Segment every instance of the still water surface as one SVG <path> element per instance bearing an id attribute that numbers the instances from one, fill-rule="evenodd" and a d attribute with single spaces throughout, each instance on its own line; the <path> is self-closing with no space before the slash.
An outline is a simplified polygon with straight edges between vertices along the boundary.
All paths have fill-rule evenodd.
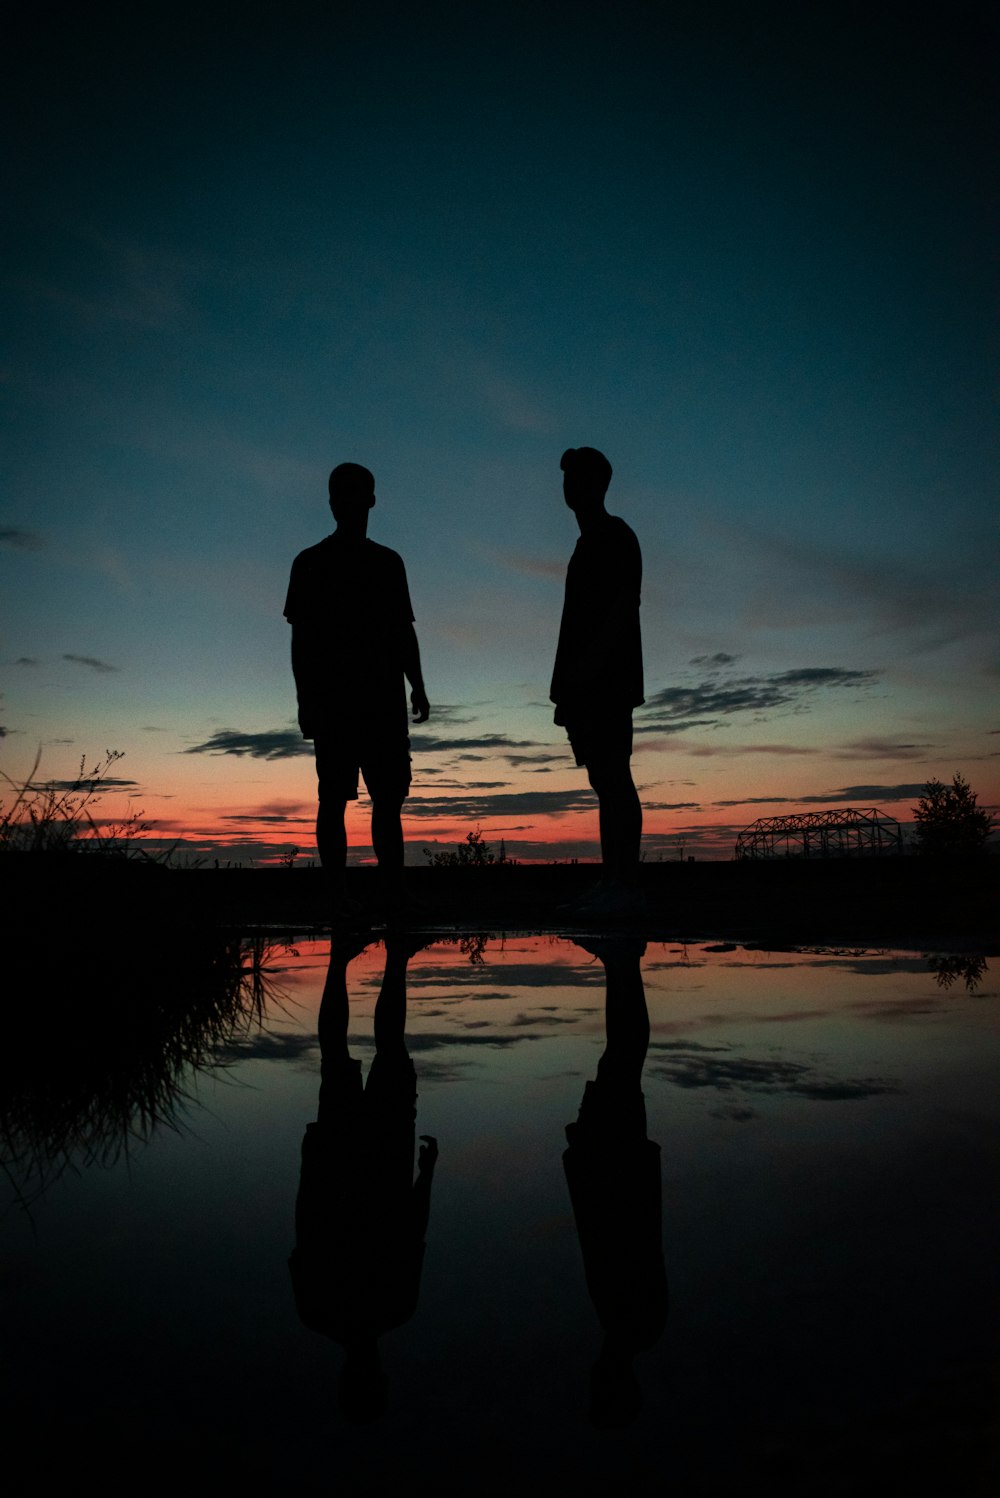
<path id="1" fill-rule="evenodd" d="M 382 1008 L 381 1086 L 398 1074 L 405 976 L 405 1039 L 417 1076 L 416 1133 L 438 1141 L 421 1272 L 419 1210 L 407 1205 L 411 1172 L 406 1103 L 390 1100 L 395 1206 L 365 1195 L 357 1161 L 379 1157 L 359 1136 L 343 1044 L 371 1075 L 376 1005 L 388 963 L 383 944 L 337 957 L 324 1011 L 324 1142 L 300 1229 L 300 1299 L 334 1333 L 374 1317 L 394 1325 L 378 1342 L 387 1409 L 365 1425 L 346 1419 L 338 1394 L 346 1354 L 335 1339 L 301 1324 L 290 1272 L 305 1127 L 317 1119 L 321 1075 L 318 1019 L 330 952 L 328 941 L 275 947 L 268 962 L 282 995 L 225 1047 L 226 1066 L 182 1074 L 188 1101 L 112 1161 L 25 1161 L 8 1138 L 8 1197 L 31 1197 L 0 1219 L 0 1302 L 7 1345 L 3 1406 L 19 1448 L 30 1452 L 40 1480 L 92 1472 L 113 1491 L 153 1470 L 184 1486 L 215 1479 L 283 1491 L 438 1492 L 843 1493 L 882 1490 L 978 1492 L 998 1358 L 995 1311 L 998 1030 L 996 966 L 934 973 L 925 957 L 892 952 L 782 953 L 622 942 L 587 950 L 564 938 L 517 936 L 394 951 Z M 394 1223 L 413 1251 L 378 1259 L 386 1297 L 351 1261 Z M 566 1166 L 567 1134 L 607 1046 L 606 1086 Z M 656 1236 L 657 1174 L 662 1188 L 662 1260 Z M 317 1291 L 314 1278 L 325 1251 L 333 1268 Z M 344 1214 L 358 1229 L 345 1248 Z"/>

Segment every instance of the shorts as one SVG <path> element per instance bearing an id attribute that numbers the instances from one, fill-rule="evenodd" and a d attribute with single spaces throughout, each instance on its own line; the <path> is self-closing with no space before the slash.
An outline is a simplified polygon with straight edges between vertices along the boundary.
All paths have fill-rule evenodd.
<path id="1" fill-rule="evenodd" d="M 412 1131 L 416 1115 L 417 1085 L 416 1070 L 407 1052 L 401 1047 L 398 1051 L 387 1055 L 377 1053 L 372 1060 L 365 1089 L 365 1105 L 369 1118 L 378 1123 L 383 1130 L 391 1128 L 402 1129 L 408 1126 Z"/>
<path id="2" fill-rule="evenodd" d="M 416 1115 L 417 1079 L 414 1066 L 404 1046 L 386 1054 L 376 1053 L 371 1062 L 366 1084 L 362 1079 L 360 1059 L 348 1058 L 321 1068 L 319 1122 L 309 1126 L 316 1136 L 336 1133 L 339 1139 L 364 1126 L 369 1132 L 393 1134 L 413 1128 Z"/>
<path id="3" fill-rule="evenodd" d="M 407 734 L 396 731 L 385 735 L 346 738 L 343 734 L 318 736 L 313 740 L 318 783 L 318 798 L 321 804 L 325 798 L 336 801 L 357 800 L 359 770 L 371 797 L 404 800 L 409 791 L 411 780 L 410 743 Z"/>
<path id="4" fill-rule="evenodd" d="M 647 1138 L 647 1122 L 644 1096 L 639 1085 L 598 1076 L 596 1080 L 587 1082 L 576 1122 L 568 1125 L 565 1131 L 570 1145 L 586 1145 L 591 1148 L 616 1148 L 629 1144 L 644 1146 Z"/>
<path id="5" fill-rule="evenodd" d="M 591 768 L 616 763 L 628 764 L 632 755 L 633 740 L 632 710 L 614 707 L 589 714 L 575 713 L 566 715 L 563 723 L 578 766 Z"/>

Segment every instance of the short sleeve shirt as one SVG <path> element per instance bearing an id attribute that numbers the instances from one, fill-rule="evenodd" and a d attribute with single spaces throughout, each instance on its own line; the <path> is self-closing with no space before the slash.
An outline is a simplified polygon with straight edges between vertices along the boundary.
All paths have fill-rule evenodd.
<path id="1" fill-rule="evenodd" d="M 283 614 L 295 628 L 298 650 L 297 686 L 300 698 L 310 697 L 321 711 L 324 700 L 336 696 L 349 709 L 381 717 L 397 712 L 401 698 L 405 723 L 404 646 L 413 615 L 403 561 L 397 553 L 367 538 L 359 543 L 346 543 L 335 533 L 300 553 L 294 560 Z"/>
<path id="2" fill-rule="evenodd" d="M 619 517 L 607 515 L 579 538 L 567 569 L 564 604 L 550 694 L 551 699 L 564 713 L 601 711 L 604 707 L 634 708 L 644 702 L 643 668 L 639 611 L 640 607 L 642 566 L 639 543 L 632 529 Z"/>

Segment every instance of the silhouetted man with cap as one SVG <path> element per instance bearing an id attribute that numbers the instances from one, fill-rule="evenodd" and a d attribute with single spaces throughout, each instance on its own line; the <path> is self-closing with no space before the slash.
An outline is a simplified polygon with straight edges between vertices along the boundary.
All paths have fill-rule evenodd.
<path id="1" fill-rule="evenodd" d="M 345 820 L 346 802 L 357 798 L 359 768 L 372 801 L 372 842 L 382 876 L 383 894 L 392 912 L 402 901 L 403 841 L 400 810 L 411 783 L 405 677 L 410 681 L 414 722 L 426 722 L 429 712 L 404 565 L 397 553 L 367 538 L 368 515 L 375 503 L 374 477 L 366 467 L 343 462 L 330 473 L 328 494 L 337 529 L 322 541 L 298 554 L 293 564 L 284 612 L 292 626 L 292 663 L 297 692 L 299 725 L 305 737 L 314 741 L 318 786 L 317 844 L 320 857 L 334 884 L 334 917 L 357 914 L 346 896 L 344 881 L 347 846 Z"/>
<path id="2" fill-rule="evenodd" d="M 574 913 L 587 918 L 612 918 L 641 913 L 638 877 L 642 814 L 630 767 L 633 709 L 644 702 L 640 625 L 641 555 L 636 536 L 624 520 L 605 511 L 605 497 L 613 472 L 606 456 L 593 448 L 568 449 L 561 458 L 565 502 L 575 515 L 581 532 L 567 570 L 565 597 L 550 696 L 555 705 L 554 721 L 565 728 L 578 765 L 585 767 L 599 803 L 603 877 L 596 888 L 575 905 Z"/>

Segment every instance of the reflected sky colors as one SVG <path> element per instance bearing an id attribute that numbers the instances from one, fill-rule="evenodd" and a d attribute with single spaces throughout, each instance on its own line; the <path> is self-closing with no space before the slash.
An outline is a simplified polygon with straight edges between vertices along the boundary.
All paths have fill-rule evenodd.
<path id="1" fill-rule="evenodd" d="M 459 839 L 476 821 L 522 858 L 596 854 L 596 810 L 546 704 L 573 521 L 561 502 L 558 456 L 570 444 L 602 447 L 616 468 L 610 499 L 642 541 L 647 699 L 636 744 L 649 852 L 730 853 L 735 829 L 759 816 L 816 805 L 876 805 L 904 819 L 928 777 L 964 772 L 989 806 L 998 802 L 992 461 L 989 64 L 996 22 L 976 3 L 898 20 L 892 7 L 569 5 L 352 4 L 329 14 L 178 25 L 174 10 L 151 5 L 125 30 L 112 12 L 25 17 L 4 100 L 7 167 L 2 385 L 4 769 L 26 774 L 41 743 L 44 773 L 59 778 L 109 745 L 126 751 L 120 790 L 190 851 L 265 860 L 292 844 L 311 850 L 312 764 L 296 731 L 283 601 L 291 557 L 327 531 L 326 476 L 344 458 L 368 463 L 378 480 L 371 534 L 405 556 L 434 716 L 418 736 L 407 832 L 411 848 Z M 356 858 L 369 857 L 363 807 L 352 835 Z"/>
<path id="2" fill-rule="evenodd" d="M 960 976 L 947 986 L 931 972 L 926 956 L 871 951 L 785 954 L 651 943 L 641 964 L 652 1030 L 645 1074 L 682 1091 L 669 1097 L 669 1107 L 744 1122 L 808 1102 L 897 1097 L 909 1092 L 908 1066 L 943 1072 L 972 1061 L 981 1038 L 969 1015 L 994 1027 L 996 990 L 988 965 L 969 995 Z M 491 1073 L 562 1078 L 570 1093 L 604 1043 L 604 971 L 591 954 L 562 937 L 489 938 L 478 961 L 469 961 L 477 939 L 435 945 L 410 960 L 407 1041 L 423 1081 L 463 1081 L 471 1086 Z M 266 1035 L 245 1042 L 253 1056 L 309 1045 L 326 963 L 325 942 L 297 945 L 295 957 L 278 957 L 274 973 L 293 1000 L 285 1020 L 275 1015 Z M 384 964 L 384 948 L 375 942 L 350 965 L 352 1053 L 364 1056 L 371 1046 L 371 1022 Z"/>
<path id="3" fill-rule="evenodd" d="M 885 1461 L 919 1485 L 923 1469 L 960 1476 L 980 1437 L 986 1370 L 997 1349 L 989 1302 L 995 1259 L 997 988 L 994 962 L 941 982 L 924 957 L 898 953 L 775 954 L 650 944 L 641 962 L 651 1033 L 643 1080 L 649 1138 L 661 1147 L 664 1252 L 671 1303 L 665 1332 L 635 1363 L 646 1404 L 635 1425 L 611 1439 L 587 1425 L 586 1379 L 600 1340 L 562 1170 L 564 1140 L 604 1046 L 604 968 L 566 940 L 514 936 L 481 944 L 436 943 L 410 957 L 406 1041 L 418 1075 L 417 1129 L 440 1143 L 417 1313 L 381 1339 L 390 1410 L 377 1426 L 351 1427 L 335 1408 L 341 1349 L 298 1323 L 287 1271 L 303 1129 L 316 1115 L 320 1071 L 316 1027 L 328 947 L 310 942 L 271 955 L 285 998 L 225 1051 L 226 1069 L 191 1078 L 179 1130 L 161 1128 L 114 1167 L 63 1172 L 31 1206 L 0 1218 L 6 1336 L 4 1407 L 49 1469 L 69 1432 L 76 1471 L 147 1460 L 154 1450 L 168 1473 L 270 1474 L 280 1487 L 307 1480 L 399 1491 L 431 1484 L 496 1491 L 564 1477 L 585 1493 L 619 1482 L 650 1494 L 688 1478 L 723 1493 L 735 1477 L 789 1484 L 804 1472 L 882 1472 Z M 384 949 L 376 944 L 349 965 L 350 1049 L 368 1074 Z"/>

